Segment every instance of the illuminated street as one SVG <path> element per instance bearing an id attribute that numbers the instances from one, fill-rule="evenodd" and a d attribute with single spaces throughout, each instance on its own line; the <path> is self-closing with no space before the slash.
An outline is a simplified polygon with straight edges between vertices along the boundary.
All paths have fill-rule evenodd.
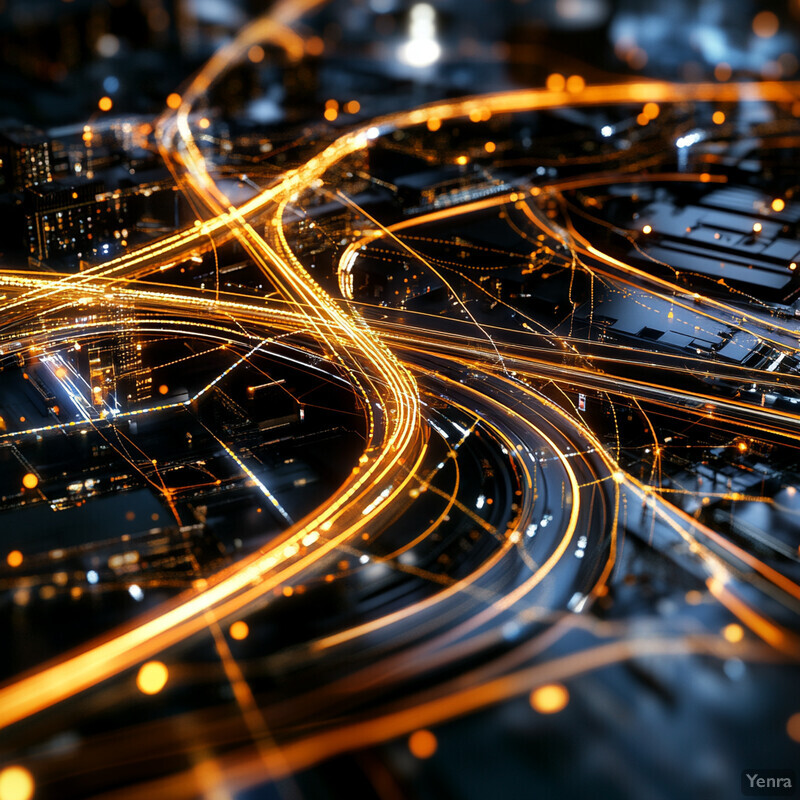
<path id="1" fill-rule="evenodd" d="M 751 784 L 767 797 L 793 794 L 800 755 L 800 64 L 800 5 L 689 3 L 656 10 L 621 0 L 442 2 L 280 0 L 268 8 L 245 2 L 6 1 L 0 99 L 0 632 L 0 800 L 149 800 L 594 798 L 732 800 Z"/>

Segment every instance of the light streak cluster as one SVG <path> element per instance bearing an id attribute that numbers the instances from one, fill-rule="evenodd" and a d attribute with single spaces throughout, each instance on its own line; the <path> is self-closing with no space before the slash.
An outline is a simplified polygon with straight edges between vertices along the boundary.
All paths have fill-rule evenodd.
<path id="1" fill-rule="evenodd" d="M 300 60 L 308 44 L 291 27 L 317 3 L 282 3 L 214 55 L 180 94 L 171 95 L 155 130 L 158 147 L 180 186 L 202 212 L 194 225 L 70 276 L 7 270 L 0 273 L 5 319 L 1 350 L 8 363 L 21 354 L 50 370 L 80 418 L 3 428 L 0 441 L 10 447 L 84 431 L 110 442 L 125 425 L 167 414 L 188 414 L 268 352 L 321 379 L 352 388 L 366 439 L 356 466 L 328 500 L 295 523 L 279 494 L 232 438 L 207 430 L 242 482 L 262 495 L 281 520 L 282 529 L 265 544 L 140 616 L 0 686 L 0 728 L 14 733 L 89 694 L 105 702 L 129 678 L 145 696 L 167 693 L 181 681 L 180 649 L 209 632 L 253 746 L 235 732 L 223 756 L 204 756 L 196 769 L 146 779 L 113 797 L 194 797 L 209 784 L 207 766 L 235 791 L 289 775 L 337 754 L 408 735 L 411 754 L 425 760 L 437 753 L 436 724 L 523 695 L 541 715 L 557 714 L 570 704 L 569 681 L 585 672 L 641 656 L 682 657 L 691 652 L 759 661 L 797 660 L 800 650 L 796 629 L 800 588 L 791 575 L 672 502 L 675 493 L 715 496 L 713 491 L 664 487 L 659 480 L 667 439 L 651 418 L 675 414 L 729 428 L 742 456 L 750 448 L 742 433 L 797 448 L 800 413 L 765 406 L 762 395 L 772 387 L 800 389 L 800 380 L 780 363 L 800 351 L 800 325 L 730 296 L 708 296 L 624 258 L 587 232 L 585 218 L 605 224 L 586 197 L 615 185 L 641 182 L 642 173 L 601 172 L 532 182 L 384 225 L 344 194 L 331 177 L 335 168 L 394 132 L 424 128 L 432 134 L 448 123 L 570 108 L 642 106 L 643 128 L 679 104 L 795 103 L 800 85 L 775 82 L 677 85 L 652 81 L 590 86 L 576 75 L 541 89 L 448 100 L 359 123 L 237 208 L 227 197 L 194 136 L 200 102 L 231 66 L 269 44 Z M 497 213 L 520 237 L 520 254 L 536 245 L 527 270 L 563 269 L 644 305 L 655 316 L 661 303 L 699 330 L 719 325 L 753 337 L 774 354 L 770 367 L 748 367 L 602 343 L 542 322 L 498 295 L 481 266 L 429 254 L 430 244 L 448 243 L 447 227 Z M 255 624 L 241 618 L 300 596 L 309 587 L 377 571 L 423 582 L 429 589 L 367 619 L 354 617 L 282 654 L 288 666 L 317 676 L 286 696 L 254 695 L 234 643 L 253 640 Z M 583 614 L 608 595 L 625 536 L 641 513 L 660 549 L 677 551 L 680 563 L 733 618 L 722 632 L 675 630 L 665 624 L 635 635 Z M 89 349 L 111 336 L 199 340 L 216 353 L 226 350 L 228 364 L 182 398 L 154 400 L 130 409 L 92 401 L 93 388 L 68 357 L 69 348 Z M 296 247 L 288 214 L 315 192 L 336 197 L 362 228 L 337 252 L 338 297 L 324 290 Z M 420 273 L 442 284 L 455 312 L 444 325 L 431 313 L 367 303 L 358 291 L 360 265 L 378 254 L 392 266 L 411 260 Z M 177 266 L 235 239 L 275 293 L 264 297 L 222 290 L 206 291 L 166 282 Z M 472 525 L 477 552 L 462 570 L 438 571 L 415 561 L 457 515 Z M 633 474 L 624 459 L 616 412 L 633 408 L 652 434 L 650 476 Z M 726 184 L 725 174 L 680 169 L 707 132 L 691 129 L 676 139 L 678 169 L 649 172 L 645 180 L 662 185 Z M 184 488 L 168 487 L 162 465 L 126 442 L 119 445 L 182 524 L 174 502 Z M 0 771 L 0 800 L 29 797 L 40 761 Z M 607 402 L 618 435 L 602 436 L 577 408 L 577 390 Z M 480 320 L 462 294 L 462 286 L 513 313 L 516 323 Z M 591 642 L 573 654 L 548 656 L 548 649 L 579 629 Z M 32 470 L 22 479 L 24 490 L 48 498 L 48 485 Z M 22 567 L 29 553 L 23 547 L 6 555 L 9 570 Z M 748 382 L 762 388 L 751 396 L 718 390 Z M 408 51 L 409 64 L 432 64 L 432 51 Z M 688 371 L 705 379 L 707 391 L 676 379 Z M 767 500 L 731 491 L 716 495 L 733 502 Z M 638 228 L 647 238 L 659 234 L 656 222 Z M 349 666 L 325 676 L 325 661 Z M 267 376 L 252 392 L 281 384 Z M 474 485 L 493 469 L 505 477 Z M 770 207 L 779 214 L 786 204 L 778 197 Z M 474 471 L 475 452 L 488 465 Z M 145 757 L 135 744 L 126 758 Z"/>

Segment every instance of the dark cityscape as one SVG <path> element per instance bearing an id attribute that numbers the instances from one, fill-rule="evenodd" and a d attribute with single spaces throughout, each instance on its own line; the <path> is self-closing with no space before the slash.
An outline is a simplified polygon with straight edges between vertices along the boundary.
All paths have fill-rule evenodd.
<path id="1" fill-rule="evenodd" d="M 800 1 L 466 0 L 0 0 L 0 633 L 0 800 L 705 800 L 797 796 L 800 741 Z"/>

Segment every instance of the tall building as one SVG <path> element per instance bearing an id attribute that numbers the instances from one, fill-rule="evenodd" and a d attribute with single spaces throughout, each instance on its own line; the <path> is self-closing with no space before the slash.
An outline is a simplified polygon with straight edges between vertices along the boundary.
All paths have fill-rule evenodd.
<path id="1" fill-rule="evenodd" d="M 28 188 L 48 183 L 52 180 L 51 162 L 52 156 L 50 140 L 42 132 L 32 127 L 19 125 L 20 126 L 10 126 L 0 131 L 0 174 L 3 180 L 3 190 L 7 192 L 21 192 Z"/>
<path id="2" fill-rule="evenodd" d="M 143 355 L 144 344 L 125 322 L 130 310 L 123 305 L 115 305 L 112 313 L 117 324 L 117 332 L 114 338 L 113 356 L 116 379 L 116 398 L 118 406 L 124 410 L 129 410 L 137 404 L 150 398 L 152 394 L 152 370 L 144 368 Z"/>
<path id="3" fill-rule="evenodd" d="M 54 182 L 29 188 L 25 192 L 24 202 L 27 225 L 29 257 L 40 261 L 50 258 L 74 255 L 88 259 L 104 238 L 112 238 L 128 224 L 129 220 L 127 196 L 122 193 L 103 193 L 103 183 L 97 180 L 75 179 L 69 182 Z"/>

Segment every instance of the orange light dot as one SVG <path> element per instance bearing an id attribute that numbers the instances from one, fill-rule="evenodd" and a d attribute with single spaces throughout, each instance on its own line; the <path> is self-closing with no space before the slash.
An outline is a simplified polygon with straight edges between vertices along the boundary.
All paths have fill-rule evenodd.
<path id="1" fill-rule="evenodd" d="M 744 630 L 740 625 L 733 623 L 726 626 L 725 627 L 722 632 L 724 637 L 728 642 L 733 643 L 741 642 L 744 637 Z"/>
<path id="2" fill-rule="evenodd" d="M 566 81 L 563 75 L 559 73 L 553 73 L 548 76 L 546 80 L 546 88 L 552 91 L 563 91 L 566 86 Z"/>
<path id="3" fill-rule="evenodd" d="M 110 97 L 104 96 L 99 100 L 98 105 L 99 109 L 105 112 L 111 110 L 113 103 Z"/>
<path id="4" fill-rule="evenodd" d="M 441 126 L 441 120 L 437 118 L 429 118 L 426 123 L 429 130 L 433 132 L 439 130 Z"/>
<path id="5" fill-rule="evenodd" d="M 703 596 L 701 592 L 693 589 L 688 591 L 685 596 L 686 602 L 690 605 L 697 605 L 701 603 L 703 599 Z"/>
<path id="6" fill-rule="evenodd" d="M 338 110 L 339 104 L 336 99 L 331 98 L 331 99 L 326 100 L 325 104 L 325 108 L 332 108 Z"/>
<path id="7" fill-rule="evenodd" d="M 530 698 L 530 703 L 533 709 L 542 714 L 550 714 L 559 712 L 565 708 L 569 700 L 569 694 L 567 689 L 563 685 L 554 683 L 542 686 L 532 691 Z"/>
<path id="8" fill-rule="evenodd" d="M 714 75 L 717 81 L 724 82 L 729 80 L 732 74 L 732 70 L 729 64 L 722 62 L 717 64 L 714 71 Z"/>
<path id="9" fill-rule="evenodd" d="M 779 28 L 779 20 L 775 13 L 768 11 L 762 11 L 755 15 L 752 24 L 753 31 L 759 38 L 769 38 L 775 35 Z"/>
<path id="10" fill-rule="evenodd" d="M 650 119 L 652 120 L 657 118 L 660 112 L 660 108 L 658 104 L 654 102 L 647 102 L 643 107 L 642 113 Z"/>
<path id="11" fill-rule="evenodd" d="M 642 232 L 645 234 L 650 234 L 652 231 L 652 226 L 648 224 L 643 227 Z"/>
<path id="12" fill-rule="evenodd" d="M 67 374 L 67 370 L 63 367 L 58 367 L 55 371 L 55 375 L 60 379 L 66 378 Z"/>
<path id="13" fill-rule="evenodd" d="M 14 550 L 9 553 L 6 560 L 8 565 L 13 568 L 19 567 L 23 561 L 23 556 L 21 552 L 17 550 Z"/>
<path id="14" fill-rule="evenodd" d="M 640 47 L 634 47 L 626 56 L 627 64 L 633 69 L 638 70 L 642 69 L 646 66 L 648 59 L 647 53 Z"/>
<path id="15" fill-rule="evenodd" d="M 324 112 L 324 117 L 326 120 L 331 122 L 336 120 L 338 116 L 338 111 L 334 108 L 326 108 Z"/>
<path id="16" fill-rule="evenodd" d="M 167 668 L 162 662 L 156 661 L 151 661 L 143 664 L 137 675 L 136 682 L 138 688 L 143 694 L 154 695 L 161 691 L 167 683 L 169 673 Z"/>
<path id="17" fill-rule="evenodd" d="M 254 45 L 249 48 L 248 53 L 248 59 L 253 63 L 257 63 L 262 62 L 265 56 L 265 52 L 263 48 L 259 45 Z"/>
<path id="18" fill-rule="evenodd" d="M 291 597 L 294 593 L 294 589 L 290 586 L 286 586 L 285 588 L 284 586 L 282 592 L 285 597 Z"/>
<path id="19" fill-rule="evenodd" d="M 638 124 L 641 126 L 646 126 L 650 122 L 650 118 L 643 113 L 638 114 L 636 119 Z"/>
<path id="20" fill-rule="evenodd" d="M 724 123 L 726 119 L 724 112 L 720 111 L 715 111 L 712 116 L 712 120 L 715 124 L 720 125 Z"/>
<path id="21" fill-rule="evenodd" d="M 585 81 L 583 77 L 579 75 L 571 75 L 566 81 L 566 88 L 569 93 L 580 93 L 585 87 Z"/>
<path id="22" fill-rule="evenodd" d="M 408 746 L 411 753 L 418 759 L 427 759 L 433 756 L 437 750 L 438 744 L 436 736 L 430 731 L 425 729 L 421 729 L 411 734 L 408 740 Z"/>
<path id="23" fill-rule="evenodd" d="M 246 639 L 249 634 L 249 627 L 245 621 L 235 621 L 230 627 L 229 632 L 232 639 L 240 641 Z"/>
<path id="24" fill-rule="evenodd" d="M 785 201 L 780 198 L 775 198 L 772 202 L 771 206 L 773 211 L 780 212 L 784 210 L 785 206 Z"/>
<path id="25" fill-rule="evenodd" d="M 210 124 L 210 120 L 209 119 L 204 117 L 199 120 L 199 127 L 204 130 L 209 128 Z"/>
<path id="26" fill-rule="evenodd" d="M 762 223 L 758 222 L 753 224 L 753 232 L 756 233 L 760 233 L 763 228 Z"/>
<path id="27" fill-rule="evenodd" d="M 711 177 L 709 173 L 701 173 L 700 178 L 701 183 L 706 183 L 710 182 L 711 178 Z"/>
<path id="28" fill-rule="evenodd" d="M 177 93 L 172 93 L 167 96 L 166 103 L 169 108 L 174 110 L 178 108 L 181 104 L 182 100 L 181 96 Z"/>
<path id="29" fill-rule="evenodd" d="M 456 158 L 456 163 L 459 165 L 466 165 L 468 161 L 467 156 L 465 155 L 461 155 Z"/>
<path id="30" fill-rule="evenodd" d="M 24 487 L 28 489 L 33 489 L 37 487 L 39 480 L 37 476 L 33 473 L 26 473 L 23 477 L 22 482 Z"/>
<path id="31" fill-rule="evenodd" d="M 161 395 L 165 395 L 168 393 L 169 389 L 167 385 L 163 384 L 159 386 L 158 390 Z"/>
<path id="32" fill-rule="evenodd" d="M 322 54 L 324 50 L 324 42 L 319 36 L 313 36 L 306 41 L 305 47 L 308 54 L 314 56 L 318 56 Z"/>
<path id="33" fill-rule="evenodd" d="M 788 736 L 794 741 L 800 743 L 800 712 L 794 714 L 788 719 L 786 727 Z"/>
<path id="34" fill-rule="evenodd" d="M 487 153 L 494 153 L 496 149 L 496 145 L 493 141 L 488 141 L 484 144 L 484 148 Z"/>
<path id="35" fill-rule="evenodd" d="M 481 121 L 481 109 L 472 109 L 469 113 L 469 118 L 471 122 L 477 123 Z"/>
<path id="36" fill-rule="evenodd" d="M 737 446 L 739 451 L 743 453 L 747 451 L 748 447 L 747 443 L 743 441 L 740 441 Z"/>
<path id="37" fill-rule="evenodd" d="M 35 784 L 31 773 L 23 767 L 19 766 L 9 766 L 0 771 L 0 800 L 30 800 L 33 796 Z"/>
<path id="38" fill-rule="evenodd" d="M 356 100 L 350 100 L 345 106 L 345 111 L 350 114 L 357 114 L 361 108 L 360 103 Z"/>
<path id="39" fill-rule="evenodd" d="M 789 270 L 791 271 L 795 271 L 797 268 L 797 263 L 795 262 L 791 262 L 789 265 Z"/>

